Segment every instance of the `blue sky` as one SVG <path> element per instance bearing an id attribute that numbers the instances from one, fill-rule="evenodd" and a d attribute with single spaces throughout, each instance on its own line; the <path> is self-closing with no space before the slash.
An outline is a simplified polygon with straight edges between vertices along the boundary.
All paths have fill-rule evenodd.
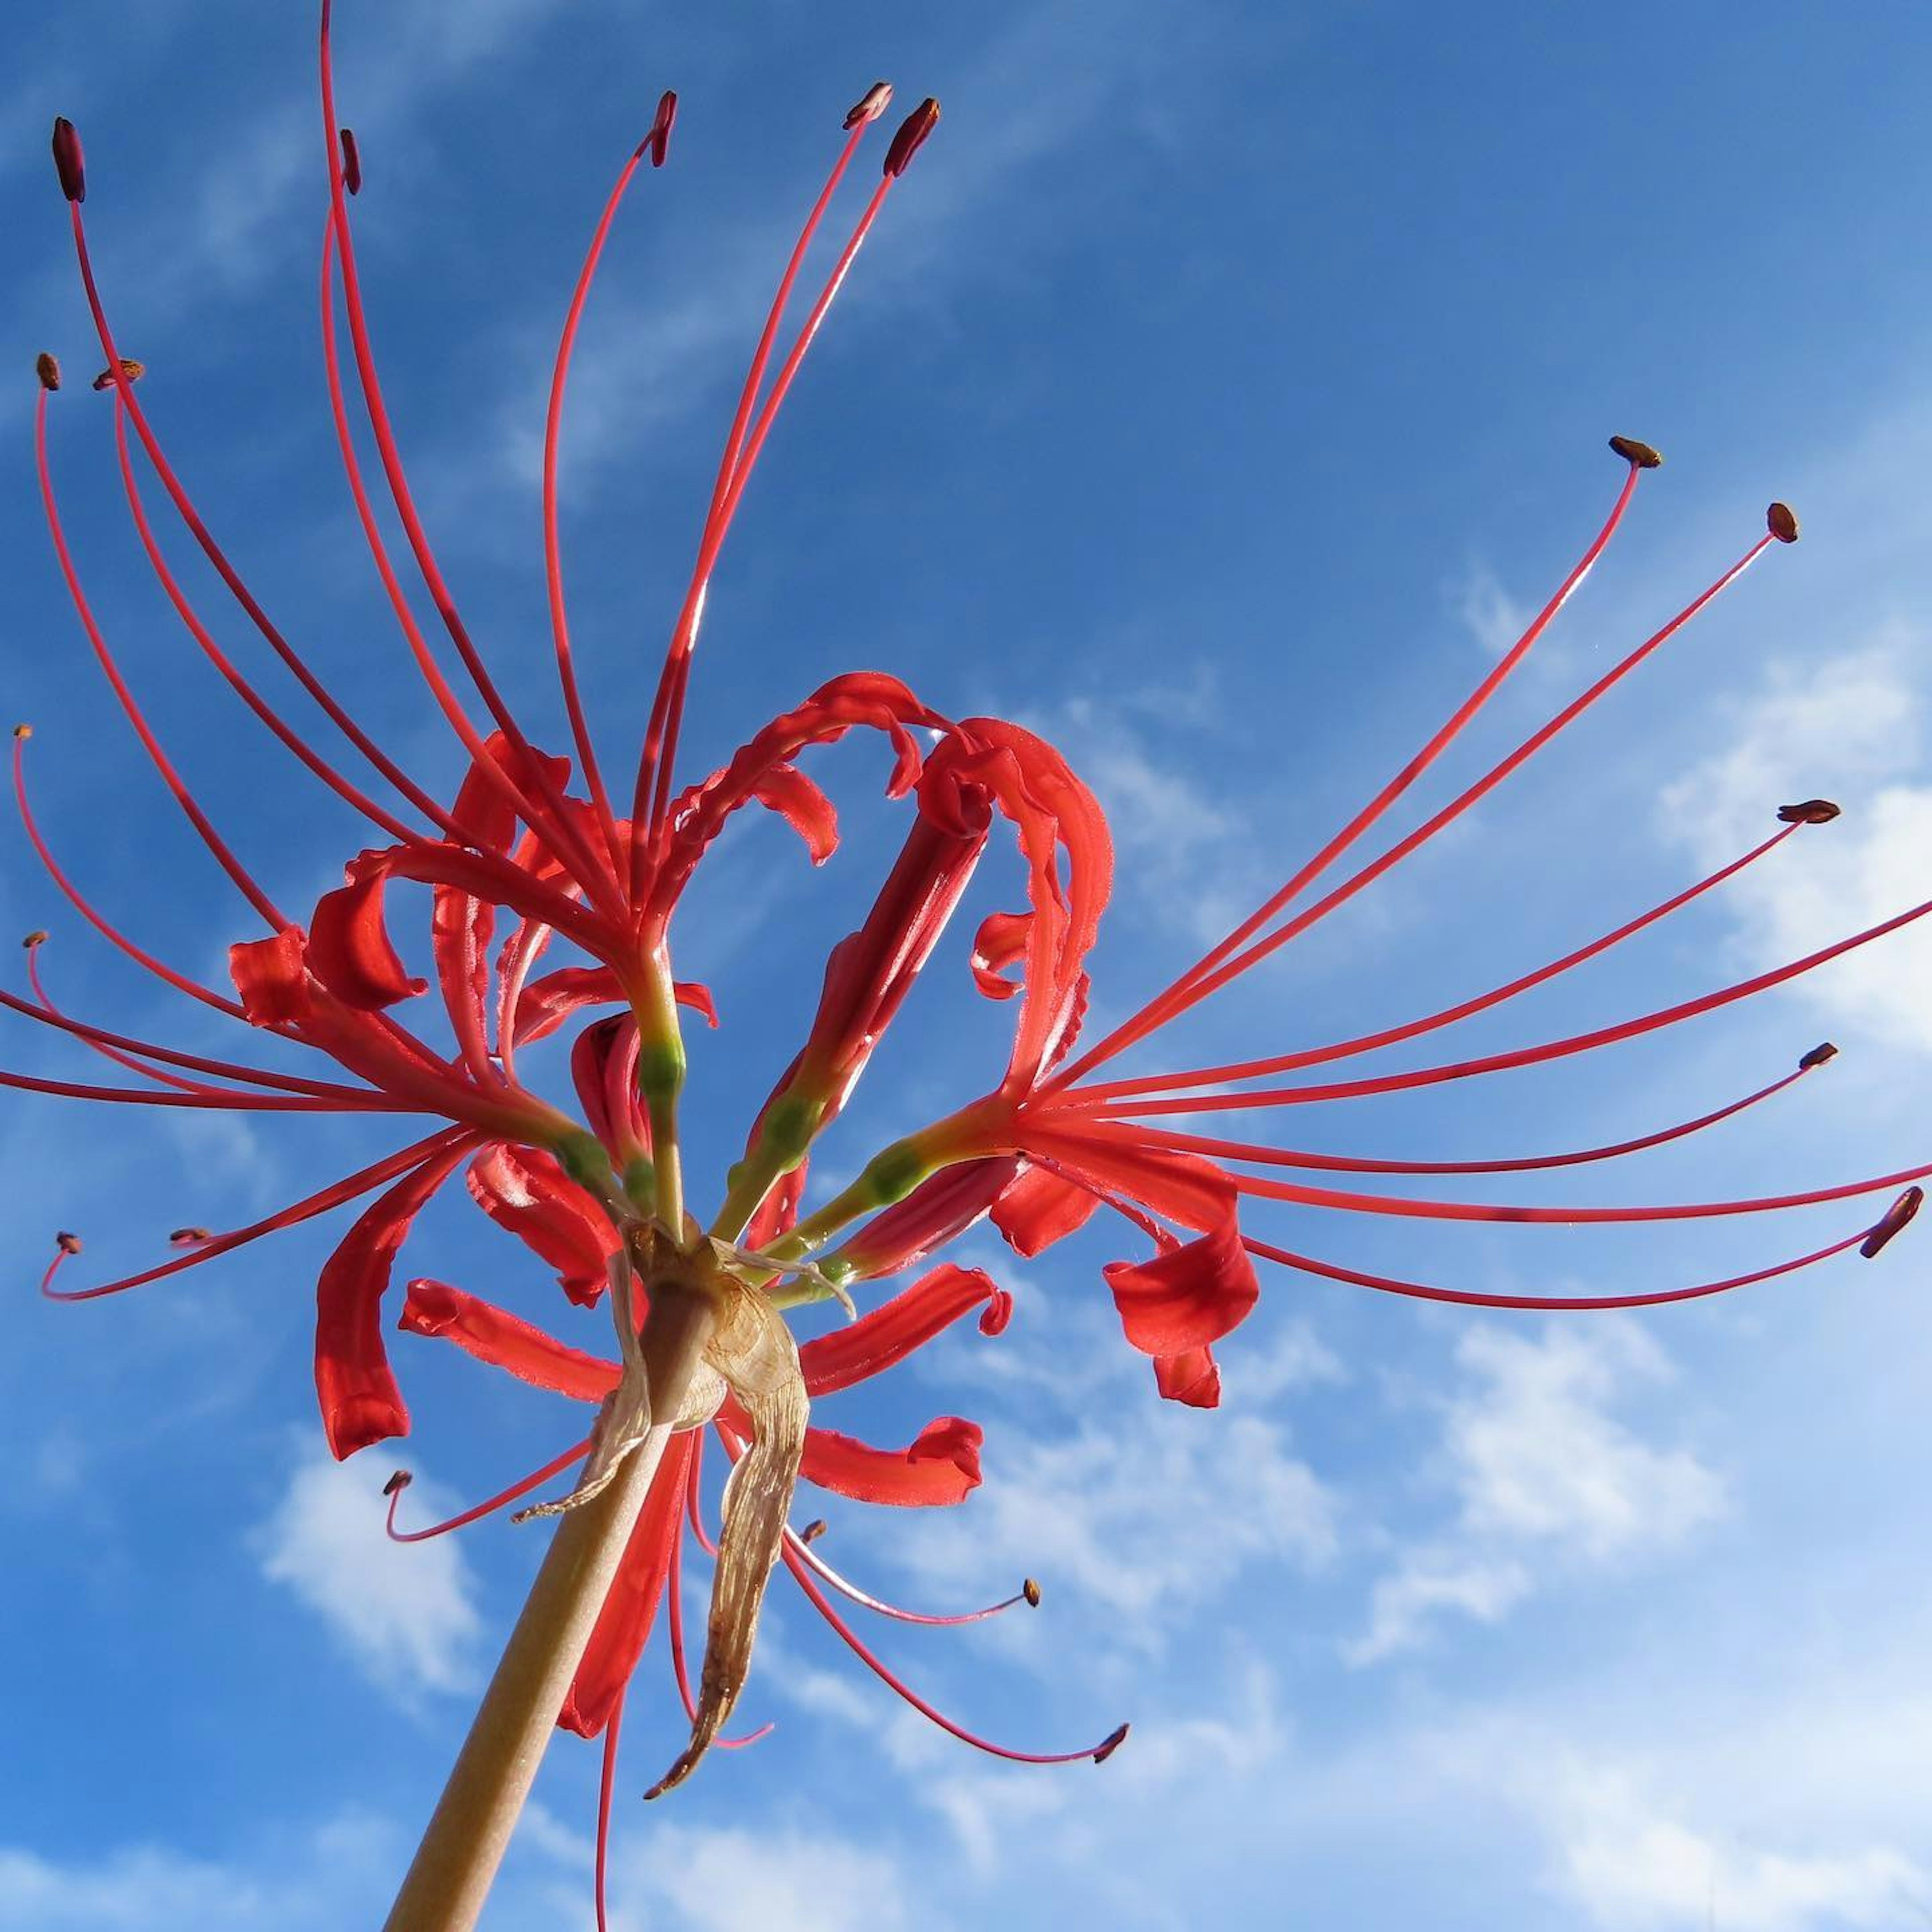
<path id="1" fill-rule="evenodd" d="M 1432 806 L 1588 682 L 1727 563 L 1786 496 L 1806 521 L 1642 675 L 1456 831 L 1204 1013 L 1189 1058 L 1365 1030 L 1480 989 L 1582 942 L 1741 850 L 1786 799 L 1824 794 L 1844 819 L 1592 970 L 1470 1024 L 1448 1050 L 1474 1053 L 1613 1021 L 1775 964 L 1923 895 L 1932 798 L 1922 480 L 1932 460 L 1921 124 L 1932 24 L 1904 6 L 1862 9 L 1854 29 L 1824 10 L 1156 4 L 826 9 L 344 0 L 344 117 L 369 182 L 357 209 L 385 375 L 428 521 L 493 665 L 536 734 L 561 737 L 543 624 L 535 454 L 554 332 L 610 175 L 646 126 L 658 89 L 680 91 L 672 165 L 643 182 L 623 217 L 573 391 L 565 502 L 572 611 L 607 754 L 635 742 L 742 361 L 841 114 L 868 82 L 944 98 L 946 117 L 866 250 L 759 473 L 715 590 L 688 732 L 691 770 L 838 669 L 878 666 L 932 703 L 1016 716 L 1055 736 L 1113 815 L 1120 885 L 1096 964 L 1100 1010 L 1114 1014 L 1214 938 L 1394 766 L 1489 665 L 1594 530 L 1619 480 L 1607 435 L 1636 434 L 1669 460 L 1547 642 L 1426 789 Z M 965 1244 L 1020 1307 L 998 1341 L 954 1337 L 825 1419 L 881 1440 L 955 1411 L 986 1425 L 987 1482 L 944 1521 L 829 1508 L 836 1551 L 884 1591 L 935 1605 L 1042 1579 L 1039 1611 L 962 1635 L 887 1630 L 890 1653 L 963 1718 L 1020 1744 L 1073 1745 L 1135 1720 L 1132 1743 L 1100 1771 L 992 1766 L 928 1732 L 849 1664 L 807 1606 L 779 1583 L 746 1710 L 777 1730 L 639 1807 L 679 1729 L 656 1655 L 630 1718 L 616 1850 L 616 1923 L 655 1932 L 1061 1923 L 1101 1910 L 1126 1928 L 1192 1928 L 1220 1911 L 1306 1926 L 1837 1931 L 1932 1924 L 1924 1263 L 1911 1239 L 1858 1262 L 1643 1320 L 1436 1311 L 1272 1277 L 1260 1311 L 1224 1350 L 1225 1406 L 1203 1414 L 1163 1405 L 1120 1340 L 1097 1267 L 1121 1251 L 1100 1231 L 1016 1264 L 990 1236 Z M 15 1102 L 1 1119 L 8 1346 L 0 1352 L 7 1684 L 0 1932 L 185 1932 L 376 1923 L 538 1550 L 502 1524 L 392 1552 L 374 1492 L 395 1460 L 420 1472 L 416 1505 L 470 1498 L 544 1459 L 578 1419 L 415 1344 L 396 1352 L 418 1427 L 400 1454 L 322 1460 L 309 1387 L 310 1290 L 326 1231 L 263 1246 L 186 1280 L 74 1310 L 32 1292 L 57 1226 L 100 1270 L 145 1260 L 168 1228 L 232 1222 L 388 1142 Z M 313 306 L 322 196 L 306 8 L 156 0 L 50 9 L 11 34 L 0 90 L 0 562 L 8 698 L 36 727 L 38 808 L 65 856 L 130 929 L 192 970 L 250 930 L 140 763 L 84 647 L 52 570 L 34 500 L 29 429 L 33 356 L 66 357 L 55 441 L 66 512 L 104 620 L 213 812 L 290 903 L 306 904 L 359 844 L 190 662 L 126 529 L 45 130 L 53 112 L 80 124 L 90 166 L 88 213 L 122 343 L 176 460 L 256 588 L 412 770 L 446 793 L 460 774 L 403 659 L 356 538 L 326 415 Z M 1700 1140 L 1546 1189 L 1540 1199 L 1694 1199 L 1849 1178 L 1924 1159 L 1930 943 L 1906 937 L 1802 986 L 1636 1046 L 1452 1094 L 1364 1102 L 1306 1130 L 1373 1153 L 1531 1153 L 1638 1133 L 1733 1096 L 1828 1034 L 1845 1049 L 1799 1093 Z M 749 827 L 687 909 L 680 969 L 715 985 L 724 1029 L 693 1045 L 698 1172 L 716 1172 L 896 844 L 862 747 L 817 766 L 844 808 L 846 842 L 820 874 L 778 827 Z M 1671 1229 L 1448 1228 L 1326 1217 L 1265 1224 L 1324 1254 L 1475 1287 L 1580 1293 L 1639 1289 L 1730 1273 L 1856 1224 L 1856 1210 Z M 854 1164 L 981 1082 L 1004 1018 L 968 988 L 969 919 L 867 1081 Z M 215 1039 L 96 944 L 64 908 L 16 835 L 0 897 L 76 1011 L 189 1044 Z M 595 1753 L 562 1741 L 486 1923 L 586 1927 Z M 411 1262 L 529 1310 L 551 1313 L 542 1275 L 463 1201 L 424 1218 Z M 73 1070 L 71 1054 L 15 1028 L 8 1064 Z"/>

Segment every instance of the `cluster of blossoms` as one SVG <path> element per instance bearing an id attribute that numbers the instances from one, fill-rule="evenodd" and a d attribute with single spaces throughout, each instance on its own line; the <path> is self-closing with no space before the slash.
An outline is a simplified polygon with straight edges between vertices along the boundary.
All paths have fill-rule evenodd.
<path id="1" fill-rule="evenodd" d="M 545 1467 L 449 1522 L 403 1538 L 442 1533 L 521 1498 L 580 1465 L 574 1489 L 525 1513 L 570 1515 L 590 1508 L 655 1445 L 614 1581 L 575 1667 L 559 1722 L 605 1742 L 604 1814 L 626 1689 L 662 1605 L 691 1739 L 655 1788 L 680 1780 L 721 1736 L 745 1680 L 766 1576 L 780 1560 L 851 1648 L 905 1697 L 968 1741 L 1009 1757 L 1049 1762 L 1108 1756 L 1126 1727 L 1084 1750 L 1039 1756 L 974 1738 L 900 1682 L 837 1610 L 958 1623 L 1038 1600 L 1037 1587 L 965 1617 L 924 1616 L 878 1602 L 828 1565 L 790 1523 L 796 1482 L 866 1502 L 917 1507 L 959 1503 L 980 1481 L 980 1430 L 941 1418 L 903 1450 L 880 1450 L 808 1421 L 812 1402 L 881 1372 L 969 1316 L 995 1335 L 1006 1325 L 1008 1295 L 983 1272 L 938 1261 L 946 1243 L 987 1216 L 1018 1254 L 1034 1256 L 1106 1207 L 1139 1252 L 1105 1270 L 1127 1342 L 1148 1358 L 1162 1396 L 1211 1408 L 1221 1393 L 1213 1349 L 1255 1306 L 1257 1262 L 1399 1295 L 1497 1308 L 1636 1307 L 1714 1294 L 1859 1250 L 1874 1256 L 1915 1212 L 1932 1168 L 1853 1179 L 1796 1192 L 1661 1205 L 1534 1205 L 1366 1190 L 1313 1178 L 1508 1174 L 1611 1160 L 1688 1137 L 1768 1100 L 1832 1057 L 1823 1046 L 1740 1100 L 1614 1144 L 1516 1157 L 1430 1161 L 1344 1156 L 1180 1130 L 1180 1120 L 1388 1095 L 1586 1053 L 1698 1017 L 1796 977 L 1925 915 L 1932 901 L 1774 970 L 1587 1034 L 1360 1076 L 1283 1078 L 1414 1042 L 1588 963 L 1837 814 L 1814 799 L 1781 808 L 1763 841 L 1730 863 L 1549 962 L 1472 998 L 1360 1036 L 1237 1061 L 1119 1076 L 1109 1070 L 1374 882 L 1486 797 L 1775 545 L 1798 535 L 1780 504 L 1742 556 L 1652 635 L 1418 826 L 1316 892 L 1521 664 L 1610 542 L 1658 456 L 1636 441 L 1614 439 L 1621 487 L 1600 529 L 1518 641 L 1387 784 L 1220 942 L 1103 1036 L 1083 1045 L 1087 968 L 1112 884 L 1107 825 L 1092 794 L 1052 745 L 1013 723 L 948 717 L 875 670 L 833 676 L 694 783 L 676 779 L 679 735 L 706 593 L 746 484 L 811 343 L 886 201 L 938 119 L 924 102 L 897 130 L 883 169 L 788 348 L 783 321 L 817 232 L 890 90 L 874 86 L 845 118 L 842 144 L 779 279 L 732 422 L 627 799 L 612 790 L 594 748 L 574 668 L 557 538 L 559 439 L 573 344 L 618 205 L 642 164 L 665 160 L 676 104 L 664 98 L 605 205 L 572 296 L 552 378 L 542 480 L 553 643 L 571 756 L 540 748 L 506 705 L 449 591 L 408 487 L 377 374 L 358 274 L 351 204 L 363 184 L 355 137 L 336 119 L 323 6 L 322 93 L 329 199 L 321 238 L 321 336 L 347 483 L 412 661 L 469 759 L 467 776 L 446 806 L 371 739 L 257 602 L 190 500 L 122 356 L 88 254 L 80 142 L 56 123 L 55 157 L 105 369 L 121 476 L 141 548 L 194 645 L 266 728 L 380 842 L 352 856 L 304 920 L 290 916 L 248 869 L 202 808 L 153 733 L 85 592 L 62 526 L 48 455 L 49 403 L 62 378 L 42 358 L 36 451 L 54 552 L 83 629 L 144 750 L 262 935 L 230 947 L 231 988 L 203 984 L 152 955 L 99 911 L 62 868 L 29 808 L 25 726 L 15 732 L 14 776 L 32 844 L 77 913 L 174 992 L 327 1066 L 326 1076 L 213 1058 L 106 1029 L 63 1012 L 28 944 L 30 995 L 0 993 L 14 1013 L 62 1031 L 132 1076 L 132 1085 L 0 1075 L 7 1086 L 118 1104 L 416 1118 L 431 1130 L 248 1226 L 173 1237 L 178 1252 L 141 1273 L 71 1288 L 61 1274 L 79 1240 L 61 1236 L 45 1291 L 82 1300 L 175 1275 L 353 1202 L 368 1201 L 324 1267 L 317 1287 L 315 1381 L 328 1445 L 339 1458 L 408 1431 L 383 1334 L 400 1252 L 413 1221 L 459 1172 L 482 1209 L 556 1274 L 566 1300 L 614 1328 L 614 1354 L 601 1358 L 444 1282 L 410 1280 L 401 1295 L 403 1331 L 595 1407 L 590 1429 Z M 671 925 L 687 884 L 741 808 L 757 804 L 795 827 L 815 863 L 837 841 L 832 806 L 798 763 L 857 729 L 883 735 L 893 754 L 887 796 L 910 801 L 910 828 L 868 914 L 832 951 L 804 1041 L 752 1124 L 707 1222 L 689 1213 L 678 1130 L 685 1072 L 682 1010 L 717 1024 L 708 992 L 673 976 Z M 1906 1188 L 1826 1246 L 1720 1280 L 1588 1300 L 1492 1294 L 1378 1276 L 1263 1239 L 1244 1223 L 1253 1204 L 1450 1220 L 1568 1223 L 1751 1214 Z M 811 1154 L 844 1112 L 990 844 L 1010 837 L 1024 884 L 1024 905 L 984 920 L 970 970 L 981 994 L 1012 1004 L 1012 1045 L 984 1094 L 878 1153 L 822 1203 L 807 1205 Z M 166 558 L 142 494 L 142 467 L 267 646 L 384 786 L 367 792 L 263 695 L 217 640 Z M 451 678 L 411 607 L 352 435 L 338 310 L 385 488 L 422 584 L 473 699 Z M 688 1533 L 716 1563 L 703 1666 L 694 1685 L 680 1619 L 680 1569 Z M 392 942 L 386 896 L 394 883 L 427 888 L 433 980 L 413 976 Z M 568 1112 L 524 1084 L 530 1049 L 569 1037 Z M 715 1538 L 701 1507 L 701 1456 L 707 1427 L 734 1466 Z M 794 1344 L 787 1314 L 836 1298 L 854 1318 L 826 1336 Z M 911 1282 L 859 1312 L 873 1283 Z"/>

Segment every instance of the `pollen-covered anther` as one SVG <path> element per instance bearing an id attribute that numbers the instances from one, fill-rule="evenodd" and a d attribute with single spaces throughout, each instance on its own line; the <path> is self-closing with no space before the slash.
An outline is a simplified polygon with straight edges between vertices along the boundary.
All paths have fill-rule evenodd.
<path id="1" fill-rule="evenodd" d="M 1802 1056 L 1798 1064 L 1800 1071 L 1807 1071 L 1827 1063 L 1837 1056 L 1838 1050 L 1833 1042 L 1823 1042 L 1809 1050 Z"/>
<path id="2" fill-rule="evenodd" d="M 138 380 L 146 374 L 146 364 L 137 360 L 124 357 L 118 362 L 119 376 L 130 382 Z M 116 370 L 111 368 L 101 371 L 93 380 L 92 387 L 96 392 L 104 392 L 117 386 Z"/>
<path id="3" fill-rule="evenodd" d="M 1104 1762 L 1126 1740 L 1130 1731 L 1130 1724 L 1123 1723 L 1092 1753 L 1092 1761 L 1097 1765 Z"/>
<path id="4" fill-rule="evenodd" d="M 30 739 L 33 736 L 34 728 L 30 723 L 22 722 L 16 724 L 13 728 L 12 736 L 17 741 L 22 741 Z"/>
<path id="5" fill-rule="evenodd" d="M 1791 544 L 1797 542 L 1799 534 L 1798 519 L 1790 506 L 1780 502 L 1774 502 L 1769 505 L 1766 514 L 1767 527 L 1771 535 L 1781 543 Z"/>
<path id="6" fill-rule="evenodd" d="M 169 1234 L 168 1240 L 172 1246 L 184 1248 L 198 1246 L 213 1238 L 212 1232 L 206 1227 L 190 1226 L 176 1228 Z"/>
<path id="7" fill-rule="evenodd" d="M 86 199 L 85 166 L 82 143 L 76 128 L 64 117 L 56 117 L 52 129 L 52 151 L 63 194 L 70 202 L 82 203 Z"/>
<path id="8" fill-rule="evenodd" d="M 344 126 L 339 131 L 344 188 L 350 196 L 358 195 L 362 180 L 358 148 L 353 130 Z"/>
<path id="9" fill-rule="evenodd" d="M 62 1253 L 69 1256 L 77 1255 L 82 1252 L 84 1245 L 80 1235 L 68 1231 L 59 1231 L 56 1235 L 56 1244 Z"/>
<path id="10" fill-rule="evenodd" d="M 37 376 L 43 388 L 50 392 L 57 392 L 62 386 L 62 372 L 58 360 L 50 352 L 41 352 L 36 358 L 35 368 Z"/>
<path id="11" fill-rule="evenodd" d="M 1831 822 L 1840 814 L 1841 808 L 1834 802 L 1821 798 L 1814 798 L 1779 807 L 1776 816 L 1781 821 L 1786 824 L 1822 824 Z"/>
<path id="12" fill-rule="evenodd" d="M 829 1526 L 824 1519 L 815 1519 L 806 1524 L 799 1533 L 801 1543 L 808 1545 L 814 1542 L 826 1533 Z"/>
<path id="13" fill-rule="evenodd" d="M 848 112 L 842 125 L 846 131 L 880 118 L 890 104 L 893 93 L 891 84 L 880 80 L 872 84 L 860 100 Z"/>
<path id="14" fill-rule="evenodd" d="M 382 1492 L 385 1497 L 393 1497 L 409 1486 L 412 1480 L 412 1473 L 406 1469 L 399 1469 L 394 1472 L 385 1483 Z"/>
<path id="15" fill-rule="evenodd" d="M 1915 1185 L 1908 1188 L 1897 1198 L 1860 1245 L 1858 1252 L 1864 1258 L 1873 1258 L 1914 1219 L 1924 1199 L 1924 1189 Z"/>
<path id="16" fill-rule="evenodd" d="M 915 153 L 929 136 L 940 119 L 940 107 L 937 98 L 928 97 L 909 116 L 895 134 L 885 158 L 883 172 L 888 177 L 902 176 Z"/>
<path id="17" fill-rule="evenodd" d="M 1664 460 L 1660 452 L 1654 446 L 1640 440 L 1618 435 L 1609 439 L 1609 446 L 1618 455 L 1640 469 L 1649 470 L 1659 467 Z"/>
<path id="18" fill-rule="evenodd" d="M 1041 1604 L 1042 1594 L 1041 1586 L 1036 1580 L 1030 1576 L 1024 1579 L 1022 1584 L 1022 1595 L 1029 1606 L 1036 1608 Z"/>
<path id="19" fill-rule="evenodd" d="M 32 951 L 46 942 L 50 936 L 45 929 L 34 929 L 23 936 L 21 943 L 23 950 Z"/>
<path id="20" fill-rule="evenodd" d="M 667 89 L 661 96 L 651 128 L 642 145 L 641 151 L 648 150 L 652 167 L 662 167 L 668 157 L 668 143 L 677 113 L 678 98 L 674 91 Z"/>

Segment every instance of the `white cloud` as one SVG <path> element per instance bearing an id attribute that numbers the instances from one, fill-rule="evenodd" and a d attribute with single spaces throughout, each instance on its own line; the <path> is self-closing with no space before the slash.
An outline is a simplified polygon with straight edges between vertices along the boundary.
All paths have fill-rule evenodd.
<path id="1" fill-rule="evenodd" d="M 1472 561 L 1460 580 L 1450 589 L 1449 600 L 1452 611 L 1484 652 L 1500 658 L 1515 644 L 1528 626 L 1533 613 L 1510 595 L 1494 569 L 1478 560 Z"/>
<path id="2" fill-rule="evenodd" d="M 1724 1496 L 1720 1479 L 1688 1449 L 1653 1448 L 1610 1412 L 1634 1385 L 1667 1378 L 1672 1370 L 1664 1354 L 1635 1324 L 1600 1323 L 1588 1328 L 1550 1325 L 1538 1340 L 1486 1324 L 1467 1330 L 1456 1347 L 1456 1360 L 1472 1382 L 1445 1405 L 1440 1465 L 1456 1501 L 1456 1515 L 1446 1528 L 1406 1550 L 1372 1590 L 1367 1630 L 1343 1648 L 1349 1662 L 1369 1664 L 1424 1641 L 1437 1613 L 1450 1610 L 1483 1622 L 1496 1622 L 1532 1592 L 1537 1564 L 1580 1562 L 1598 1565 L 1673 1547 L 1720 1511 Z"/>
<path id="3" fill-rule="evenodd" d="M 1757 693 L 1742 706 L 1724 749 L 1695 767 L 1663 796 L 1662 812 L 1670 835 L 1712 866 L 1725 862 L 1770 831 L 1777 806 L 1814 796 L 1832 796 L 1846 807 L 1845 817 L 1827 826 L 1802 831 L 1786 849 L 1738 878 L 1724 901 L 1739 919 L 1738 955 L 1752 970 L 1798 957 L 1910 906 L 1924 895 L 1923 855 L 1932 844 L 1932 788 L 1907 782 L 1922 766 L 1925 749 L 1924 704 L 1906 667 L 1924 657 L 1922 638 L 1894 625 L 1862 650 L 1816 664 L 1774 664 Z M 1832 1027 L 1884 1042 L 1932 1051 L 1932 1007 L 1923 992 L 1932 975 L 1932 929 L 1922 923 L 1795 981 L 1789 989 Z"/>
<path id="4" fill-rule="evenodd" d="M 913 1922 L 903 1874 L 896 1861 L 878 1849 L 854 1844 L 825 1831 L 684 1828 L 674 1826 L 628 1834 L 636 1842 L 613 1855 L 617 1894 L 613 1922 L 627 1932 L 664 1932 L 673 1924 L 681 1932 L 762 1932 L 781 1925 L 788 1932 L 845 1932 L 862 1924 L 871 1932 L 897 1932 Z M 650 1910 L 624 1898 L 627 1882 L 643 1887 Z M 937 1932 L 937 1923 L 922 1901 L 917 1922 Z"/>
<path id="5" fill-rule="evenodd" d="M 285 1586 L 328 1624 L 359 1664 L 379 1683 L 398 1690 L 462 1690 L 476 1680 L 475 1647 L 482 1628 L 473 1575 L 453 1538 L 402 1546 L 386 1538 L 381 1488 L 388 1470 L 364 1456 L 340 1465 L 311 1454 L 298 1464 L 280 1503 L 258 1533 L 262 1575 Z M 419 1479 L 411 1496 L 424 1514 L 445 1514 L 444 1500 Z"/>

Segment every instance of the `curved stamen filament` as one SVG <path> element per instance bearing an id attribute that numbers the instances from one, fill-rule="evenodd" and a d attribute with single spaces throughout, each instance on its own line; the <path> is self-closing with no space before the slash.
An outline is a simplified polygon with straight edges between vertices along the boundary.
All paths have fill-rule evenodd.
<path id="1" fill-rule="evenodd" d="M 413 1544 L 454 1532 L 502 1509 L 584 1459 L 590 1452 L 592 1441 L 587 1438 L 496 1495 L 440 1522 L 418 1530 L 401 1531 L 396 1527 L 398 1507 L 401 1494 L 410 1480 L 408 1472 L 399 1471 L 389 1480 L 386 1532 L 392 1542 Z"/>
<path id="2" fill-rule="evenodd" d="M 1418 1019 L 1337 1042 L 1227 1065 L 1096 1083 L 1064 1093 L 1055 1104 L 1076 1109 L 1101 1106 L 1113 1108 L 1130 1096 L 1279 1074 L 1361 1054 L 1437 1030 L 1499 1005 L 1582 965 L 1722 884 L 1774 850 L 1800 829 L 1801 821 L 1787 824 L 1731 862 L 1599 938 L 1538 968 L 1481 994 Z"/>
<path id="3" fill-rule="evenodd" d="M 700 1480 L 704 1444 L 701 1433 L 694 1442 L 687 1483 L 686 1502 L 688 1520 L 695 1538 L 706 1553 L 715 1559 L 718 1553 L 718 1545 L 704 1523 Z M 724 1440 L 722 1430 L 718 1432 L 721 1442 Z"/>
<path id="4" fill-rule="evenodd" d="M 594 1853 L 593 1893 L 596 1932 L 608 1932 L 607 1897 L 609 1840 L 620 1736 L 628 1685 L 619 1690 L 606 1724 L 602 1742 Z"/>
<path id="5" fill-rule="evenodd" d="M 1029 1579 L 1020 1591 L 997 1603 L 964 1613 L 944 1614 L 922 1613 L 904 1609 L 874 1597 L 854 1584 L 816 1554 L 804 1536 L 788 1528 L 786 1532 L 787 1545 L 821 1580 L 849 1600 L 892 1620 L 922 1626 L 952 1627 L 987 1620 L 1023 1603 L 1036 1607 L 1040 1597 L 1039 1587 Z"/>

